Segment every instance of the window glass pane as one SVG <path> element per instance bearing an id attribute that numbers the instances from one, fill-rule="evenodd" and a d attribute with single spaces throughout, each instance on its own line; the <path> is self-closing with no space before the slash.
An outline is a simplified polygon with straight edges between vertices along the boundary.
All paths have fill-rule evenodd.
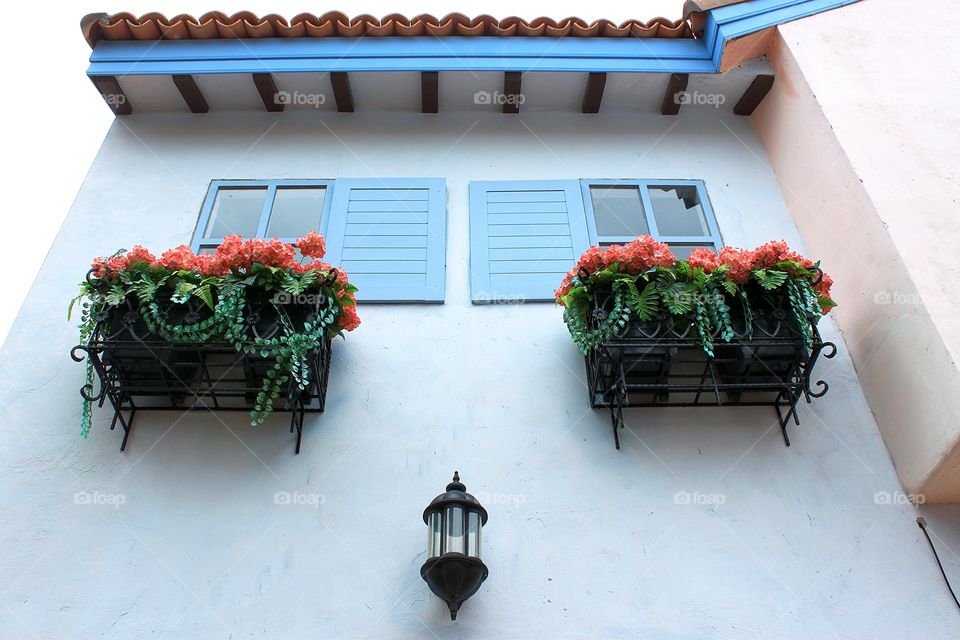
<path id="1" fill-rule="evenodd" d="M 692 251 L 699 248 L 706 248 L 716 253 L 716 249 L 712 244 L 678 245 L 680 244 L 669 243 L 670 248 L 678 260 L 679 259 L 687 259 Z"/>
<path id="2" fill-rule="evenodd" d="M 465 553 L 464 526 L 464 512 L 462 507 L 458 506 L 450 506 L 446 508 L 444 521 L 446 531 L 443 548 L 443 553 Z"/>
<path id="3" fill-rule="evenodd" d="M 596 227 L 598 236 L 632 236 L 649 233 L 639 190 L 637 186 L 590 186 L 590 192 L 594 213 Z"/>
<path id="4" fill-rule="evenodd" d="M 217 192 L 211 215 L 203 235 L 206 238 L 221 238 L 227 235 L 241 235 L 245 238 L 255 237 L 262 211 L 266 188 L 221 188 Z"/>
<path id="5" fill-rule="evenodd" d="M 319 230 L 320 226 L 326 189 L 322 187 L 281 187 L 277 189 L 265 237 L 296 238 L 301 237 L 311 230 Z"/>
<path id="6" fill-rule="evenodd" d="M 651 186 L 648 190 L 658 231 L 661 236 L 710 236 L 709 230 L 701 203 L 695 186 Z"/>

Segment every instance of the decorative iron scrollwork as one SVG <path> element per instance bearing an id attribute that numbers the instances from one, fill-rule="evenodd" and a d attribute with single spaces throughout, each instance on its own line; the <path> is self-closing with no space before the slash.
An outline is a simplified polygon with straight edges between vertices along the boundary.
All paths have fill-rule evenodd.
<path id="1" fill-rule="evenodd" d="M 705 353 L 693 318 L 661 312 L 649 321 L 631 320 L 612 337 L 587 353 L 585 360 L 591 406 L 609 408 L 617 449 L 620 445 L 618 430 L 624 427 L 623 409 L 628 407 L 734 405 L 775 407 L 785 444 L 790 445 L 786 427 L 791 420 L 799 424 L 797 404 L 801 397 L 808 402 L 827 393 L 829 385 L 821 379 L 811 384 L 813 369 L 820 357 L 833 358 L 837 352 L 836 345 L 821 339 L 814 319 L 808 319 L 808 327 L 798 326 L 796 318 L 774 300 L 754 310 L 750 326 L 734 321 L 734 337 L 727 341 L 713 335 L 713 356 Z M 607 308 L 610 299 L 594 299 L 594 308 Z M 601 322 L 590 314 L 590 322 Z"/>

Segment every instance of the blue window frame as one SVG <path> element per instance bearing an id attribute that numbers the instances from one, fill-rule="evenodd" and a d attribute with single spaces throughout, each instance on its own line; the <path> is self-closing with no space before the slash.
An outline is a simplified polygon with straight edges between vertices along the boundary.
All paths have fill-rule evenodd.
<path id="1" fill-rule="evenodd" d="M 325 235 L 327 250 L 326 261 L 344 268 L 358 287 L 357 300 L 363 302 L 443 302 L 445 289 L 446 221 L 446 182 L 439 178 L 378 178 L 360 179 L 342 178 L 335 180 L 217 180 L 211 182 L 191 246 L 195 252 L 213 252 L 226 235 L 240 235 L 246 238 L 277 238 L 291 243 L 313 229 Z"/>
<path id="2" fill-rule="evenodd" d="M 218 180 L 212 181 L 203 205 L 192 245 L 194 252 L 212 251 L 221 243 L 226 235 L 241 235 L 247 238 L 277 238 L 291 242 L 313 230 L 325 233 L 330 213 L 332 180 Z"/>
<path id="3" fill-rule="evenodd" d="M 708 248 L 716 252 L 724 245 L 703 181 L 699 180 L 645 179 L 644 180 L 598 179 L 581 181 L 582 194 L 591 244 L 604 246 L 609 244 L 630 242 L 639 234 L 648 234 L 660 241 L 668 243 L 679 258 L 685 258 L 695 248 Z"/>

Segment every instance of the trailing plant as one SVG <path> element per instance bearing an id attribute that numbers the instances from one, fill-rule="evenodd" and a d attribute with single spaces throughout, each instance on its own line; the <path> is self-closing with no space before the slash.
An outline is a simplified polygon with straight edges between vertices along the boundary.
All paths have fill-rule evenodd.
<path id="1" fill-rule="evenodd" d="M 790 249 L 784 241 L 771 241 L 752 251 L 726 247 L 717 254 L 707 249 L 695 249 L 686 260 L 677 260 L 667 245 L 647 236 L 639 236 L 630 244 L 588 248 L 555 292 L 556 299 L 564 308 L 564 320 L 576 345 L 585 354 L 619 333 L 634 319 L 642 322 L 674 315 L 674 322 L 690 322 L 707 355 L 712 355 L 717 340 L 728 342 L 737 337 L 731 312 L 736 307 L 746 336 L 752 336 L 756 314 L 764 303 L 784 302 L 809 351 L 813 343 L 813 324 L 837 304 L 829 297 L 833 279 L 819 269 L 819 265 Z"/>
<path id="2" fill-rule="evenodd" d="M 136 309 L 148 330 L 162 340 L 179 343 L 202 343 L 224 340 L 238 352 L 275 360 L 264 379 L 251 412 L 251 424 L 257 426 L 265 420 L 291 377 L 301 391 L 310 385 L 308 354 L 329 338 L 357 328 L 361 322 L 356 312 L 355 286 L 350 283 L 345 272 L 319 260 L 326 251 L 322 236 L 313 231 L 291 245 L 278 240 L 244 240 L 239 236 L 228 236 L 213 254 L 196 255 L 185 245 L 165 252 L 158 258 L 139 245 L 108 257 L 95 259 L 77 297 L 69 304 L 68 317 L 79 304 L 81 344 L 88 344 L 101 322 L 110 324 L 111 312 L 127 304 Z M 270 305 L 276 310 L 281 328 L 272 339 L 252 336 L 246 315 L 247 306 Z M 308 304 L 316 308 L 316 317 L 297 326 L 288 313 L 289 303 Z M 81 417 L 81 435 L 88 436 L 92 419 L 92 401 L 84 399 Z M 209 310 L 206 318 L 194 313 L 170 313 L 171 308 L 187 310 L 191 301 Z M 87 358 L 86 386 L 91 392 L 94 384 L 94 368 Z M 296 249 L 310 262 L 297 262 Z"/>

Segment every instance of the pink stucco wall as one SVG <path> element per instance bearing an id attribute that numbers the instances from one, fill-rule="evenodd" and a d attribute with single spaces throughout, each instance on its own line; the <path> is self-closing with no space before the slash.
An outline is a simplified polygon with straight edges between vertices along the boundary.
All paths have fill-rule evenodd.
<path id="1" fill-rule="evenodd" d="M 960 55 L 960 42 L 951 34 L 949 2 L 934 0 L 911 4 L 904 23 L 904 4 L 893 0 L 871 0 L 781 26 L 769 45 L 768 56 L 778 75 L 774 88 L 753 117 L 787 201 L 809 248 L 836 279 L 837 316 L 866 394 L 905 488 L 926 495 L 928 501 L 960 501 L 960 376 L 955 358 L 960 351 L 960 270 L 954 251 L 960 234 L 960 150 L 955 137 L 960 128 L 960 79 L 942 66 Z M 890 29 L 893 24 L 923 25 L 923 29 Z"/>

